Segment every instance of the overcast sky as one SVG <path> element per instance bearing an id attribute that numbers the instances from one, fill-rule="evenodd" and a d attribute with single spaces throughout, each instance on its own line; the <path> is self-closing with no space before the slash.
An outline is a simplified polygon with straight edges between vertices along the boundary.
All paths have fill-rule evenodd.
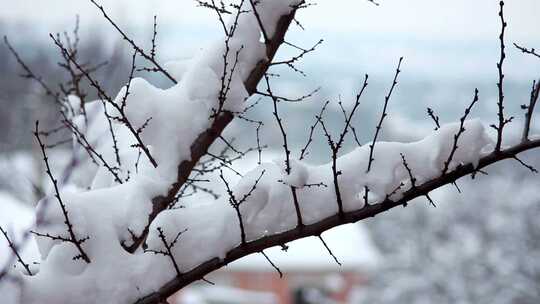
<path id="1" fill-rule="evenodd" d="M 473 88 L 480 86 L 483 96 L 495 95 L 496 71 L 495 64 L 498 60 L 500 21 L 497 17 L 499 0 L 380 0 L 381 6 L 376 6 L 365 0 L 320 0 L 317 4 L 301 11 L 298 17 L 307 30 L 293 27 L 286 39 L 308 48 L 322 37 L 326 40 L 316 53 L 306 56 L 301 66 L 310 77 L 281 82 L 286 88 L 300 94 L 320 85 L 335 97 L 338 93 L 355 92 L 359 80 L 368 72 L 372 80 L 385 84 L 393 75 L 398 58 L 404 56 L 402 89 L 407 100 L 413 99 L 420 107 L 438 100 L 450 107 L 454 104 L 447 100 L 456 99 L 466 102 Z M 163 61 L 193 56 L 213 38 L 221 34 L 221 29 L 212 11 L 197 7 L 194 0 L 101 0 L 111 17 L 143 46 L 149 47 L 154 13 L 159 18 L 158 57 Z M 22 46 L 30 35 L 47 41 L 49 33 L 72 28 L 76 13 L 81 17 L 81 38 L 108 35 L 102 41 L 108 46 L 107 39 L 118 40 L 118 36 L 89 0 L 18 0 L 5 2 L 0 13 L 0 23 L 15 44 Z M 528 87 L 533 79 L 540 77 L 540 61 L 520 53 L 510 43 L 515 42 L 540 49 L 540 0 L 507 0 L 505 6 L 506 16 L 509 26 L 507 31 L 508 57 L 505 67 L 507 83 L 520 85 L 518 95 L 508 95 L 516 100 L 516 110 L 521 99 L 526 98 Z M 434 84 L 431 89 L 421 83 Z M 494 112 L 490 107 L 481 112 Z M 404 110 L 410 106 L 404 103 Z"/>
<path id="2" fill-rule="evenodd" d="M 499 0 L 380 0 L 381 6 L 377 7 L 364 0 L 320 0 L 315 5 L 301 13 L 300 18 L 310 29 L 327 31 L 377 33 L 378 35 L 401 34 L 411 37 L 435 39 L 481 39 L 491 35 L 498 25 L 496 15 Z M 19 0 L 5 1 L 0 12 L 1 20 L 11 23 L 25 22 L 33 25 L 44 33 L 58 30 L 70 25 L 73 15 L 80 14 L 85 23 L 104 23 L 99 14 L 88 0 Z M 116 19 L 123 19 L 123 22 L 134 24 L 147 24 L 154 14 L 158 15 L 160 22 L 170 26 L 177 25 L 180 31 L 183 26 L 194 27 L 201 26 L 206 27 L 215 24 L 213 13 L 197 7 L 194 0 L 149 0 L 145 1 L 113 0 L 99 0 Z M 510 22 L 509 34 L 521 40 L 540 39 L 536 30 L 539 26 L 540 0 L 506 0 L 506 9 Z"/>
<path id="3" fill-rule="evenodd" d="M 317 56 L 317 64 L 325 63 L 369 71 L 388 70 L 400 55 L 408 58 L 410 71 L 434 73 L 439 76 L 449 76 L 467 73 L 482 73 L 492 67 L 497 51 L 497 37 L 500 25 L 497 15 L 499 0 L 381 0 L 378 7 L 364 0 L 321 0 L 315 5 L 302 11 L 298 17 L 306 28 L 305 32 L 295 31 L 290 35 L 296 42 L 309 44 L 323 37 L 326 41 Z M 145 1 L 113 0 L 100 0 L 109 13 L 121 26 L 134 33 L 150 35 L 153 15 L 157 15 L 161 31 L 159 38 L 162 58 L 168 59 L 185 57 L 194 53 L 214 36 L 220 34 L 220 29 L 211 11 L 197 7 L 194 0 L 149 0 Z M 0 18 L 11 40 L 25 40 L 29 34 L 48 40 L 48 33 L 61 31 L 71 28 L 76 14 L 81 16 L 82 36 L 106 33 L 115 34 L 96 8 L 87 0 L 16 0 L 3 3 Z M 509 42 L 519 42 L 531 47 L 540 48 L 540 36 L 537 30 L 540 26 L 540 0 L 508 0 L 505 7 L 509 26 L 507 35 Z M 509 68 L 514 68 L 514 77 L 529 79 L 531 73 L 538 70 L 538 66 L 531 65 L 527 59 L 519 58 Z M 139 36 L 137 40 L 150 40 Z"/>

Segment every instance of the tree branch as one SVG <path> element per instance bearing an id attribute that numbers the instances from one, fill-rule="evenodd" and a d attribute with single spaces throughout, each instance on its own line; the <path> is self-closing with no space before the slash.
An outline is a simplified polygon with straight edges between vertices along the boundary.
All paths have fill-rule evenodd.
<path id="1" fill-rule="evenodd" d="M 540 147 L 540 138 L 516 145 L 498 152 L 493 152 L 481 158 L 477 168 L 470 164 L 460 166 L 444 175 L 428 181 L 404 192 L 402 198 L 394 201 L 388 198 L 381 202 L 365 206 L 361 209 L 341 214 L 336 214 L 312 224 L 299 227 L 277 234 L 263 237 L 236 247 L 228 252 L 224 259 L 214 258 L 207 261 L 187 272 L 183 273 L 182 278 L 175 278 L 153 293 L 137 301 L 136 304 L 158 304 L 160 299 L 165 299 L 184 287 L 195 281 L 202 279 L 205 275 L 247 255 L 258 252 L 270 247 L 277 246 L 302 238 L 312 236 L 318 236 L 323 232 L 334 227 L 345 224 L 352 223 L 377 215 L 395 207 L 403 205 L 417 197 L 425 196 L 431 191 L 453 182 L 462 177 L 475 172 L 494 163 L 507 159 L 514 159 L 517 154 L 529 150 Z"/>
<path id="2" fill-rule="evenodd" d="M 200 134 L 191 146 L 191 158 L 180 163 L 178 167 L 176 183 L 172 184 L 165 196 L 158 196 L 152 199 L 153 208 L 149 216 L 148 222 L 142 234 L 134 239 L 133 244 L 125 248 L 130 252 L 134 252 L 142 243 L 146 237 L 150 225 L 156 216 L 168 207 L 170 203 L 174 201 L 177 193 L 188 179 L 193 169 L 204 155 L 206 155 L 209 148 L 212 144 L 220 135 L 228 124 L 234 119 L 234 114 L 228 111 L 223 111 L 214 118 L 209 129 Z M 256 91 L 257 86 L 259 82 L 263 77 L 271 63 L 277 51 L 283 42 L 287 30 L 294 18 L 296 11 L 295 7 L 290 14 L 282 16 L 278 21 L 274 35 L 266 45 L 266 52 L 268 59 L 259 61 L 249 75 L 244 84 L 245 88 L 249 95 L 253 95 Z"/>

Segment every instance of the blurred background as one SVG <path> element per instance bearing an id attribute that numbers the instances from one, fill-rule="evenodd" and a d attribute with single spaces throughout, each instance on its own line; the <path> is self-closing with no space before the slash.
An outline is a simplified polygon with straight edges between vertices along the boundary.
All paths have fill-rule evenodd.
<path id="1" fill-rule="evenodd" d="M 361 223 L 336 228 L 323 235 L 342 265 L 338 266 L 317 239 L 305 239 L 290 243 L 287 252 L 275 247 L 267 253 L 286 274 L 281 280 L 261 256 L 249 256 L 208 277 L 217 285 L 195 284 L 170 300 L 173 303 L 540 303 L 540 179 L 516 163 L 506 162 L 489 168 L 488 174 L 458 181 L 461 194 L 451 185 L 434 192 L 435 209 L 422 199 Z M 307 141 L 309 129 L 324 102 L 331 101 L 327 114 L 329 125 L 337 130 L 343 121 L 337 100 L 350 108 L 367 72 L 371 80 L 354 123 L 361 143 L 371 139 L 399 57 L 405 57 L 398 87 L 393 96 L 381 139 L 404 142 L 415 141 L 433 131 L 434 125 L 425 112 L 427 107 L 433 108 L 443 123 L 457 121 L 473 97 L 474 88 L 480 89 L 480 101 L 471 114 L 488 124 L 496 122 L 497 74 L 496 63 L 499 59 L 499 1 L 380 0 L 380 6 L 361 0 L 321 1 L 297 14 L 303 27 L 292 26 L 286 40 L 308 49 L 320 39 L 325 41 L 298 65 L 306 76 L 284 68 L 275 68 L 274 90 L 283 96 L 298 97 L 320 87 L 320 92 L 303 102 L 284 104 L 282 110 L 294 156 Z M 93 64 L 108 63 L 94 74 L 113 97 L 128 78 L 132 50 L 91 3 L 85 0 L 20 0 L 3 3 L 0 12 L 0 31 L 37 75 L 54 89 L 67 78 L 57 65 L 62 58 L 47 34 L 73 30 L 78 15 L 80 43 L 78 58 Z M 20 77 L 22 70 L 4 43 L 0 45 L 0 223 L 16 239 L 32 220 L 32 207 L 49 189 L 30 134 L 36 119 L 51 128 L 58 125 L 58 107 L 35 83 Z M 188 60 L 221 34 L 220 26 L 212 12 L 189 0 L 159 0 L 147 1 L 101 0 L 107 12 L 140 46 L 150 50 L 154 14 L 158 20 L 157 57 L 160 62 Z M 505 74 L 506 111 L 517 118 L 507 130 L 507 145 L 519 138 L 523 113 L 519 106 L 528 102 L 532 81 L 540 77 L 540 60 L 520 53 L 511 43 L 540 48 L 540 2 L 536 0 L 508 0 L 505 7 L 508 26 Z M 281 147 L 281 138 L 271 115 L 271 103 L 262 101 L 250 114 L 250 118 L 265 122 L 260 138 L 267 147 L 263 161 L 272 161 Z M 253 146 L 256 139 L 253 126 L 240 120 L 226 129 L 226 138 L 236 138 L 235 144 L 244 148 Z M 309 163 L 318 164 L 330 161 L 329 147 L 319 133 L 308 157 Z M 66 144 L 52 155 L 60 171 L 68 154 Z M 171 84 L 158 76 L 139 73 L 157 86 L 166 87 Z M 528 163 L 540 167 L 540 158 L 536 150 L 522 156 Z M 3 238 L 0 242 L 0 268 L 6 263 L 9 251 Z M 235 165 L 243 173 L 254 165 L 254 158 L 248 158 Z M 282 48 L 278 56 L 284 58 L 296 54 L 293 49 Z M 32 260 L 38 252 L 28 245 L 24 253 Z M 533 121 L 533 134 L 539 134 L 540 122 Z M 97 95 L 83 82 L 90 100 Z M 345 150 L 357 147 L 350 139 Z"/>

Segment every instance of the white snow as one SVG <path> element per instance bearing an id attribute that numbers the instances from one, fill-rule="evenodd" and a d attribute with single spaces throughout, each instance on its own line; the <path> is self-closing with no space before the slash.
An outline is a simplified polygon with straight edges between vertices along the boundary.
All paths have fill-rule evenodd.
<path id="1" fill-rule="evenodd" d="M 122 164 L 120 175 L 125 178 L 130 174 L 130 180 L 118 185 L 104 167 L 99 168 L 89 189 L 66 188 L 61 194 L 78 239 L 89 238 L 81 245 L 92 263 L 71 259 L 79 253 L 73 244 L 40 238 L 38 243 L 42 257 L 39 273 L 24 280 L 24 303 L 40 303 L 45 299 L 52 303 L 130 303 L 158 288 L 177 275 L 168 257 L 139 251 L 129 254 L 120 246 L 121 242 L 130 240 L 130 231 L 138 235 L 146 225 L 152 206 L 152 198 L 165 193 L 176 177 L 177 165 L 190 158 L 190 147 L 196 137 L 209 127 L 212 110 L 219 108 L 218 95 L 223 64 L 223 39 L 206 49 L 186 67 L 178 67 L 179 83 L 168 89 L 159 89 L 139 77 L 131 82 L 126 114 L 136 129 L 149 118 L 153 119 L 140 135 L 159 165 L 155 170 L 144 154 L 140 157 L 139 169 L 135 170 L 138 155 L 133 134 L 122 124 L 113 122 Z M 248 241 L 292 229 L 297 225 L 290 185 L 298 186 L 297 193 L 304 224 L 312 224 L 337 213 L 337 207 L 330 164 L 313 166 L 292 160 L 292 174 L 288 177 L 280 164 L 264 163 L 247 173 L 233 189 L 234 196 L 240 198 L 249 193 L 256 180 L 261 177 L 256 188 L 240 207 Z M 380 142 L 376 144 L 375 160 L 371 171 L 366 174 L 369 149 L 366 145 L 340 157 L 336 163 L 340 172 L 339 181 L 345 212 L 363 208 L 363 192 L 366 185 L 370 190 L 370 201 L 383 199 L 402 182 L 408 184 L 409 176 L 402 163 L 400 153 L 404 154 L 419 184 L 439 175 L 450 152 L 453 137 L 459 129 L 459 124 L 449 124 L 420 141 L 412 143 Z M 227 195 L 214 202 L 197 202 L 182 208 L 164 211 L 153 221 L 146 241 L 149 249 L 161 251 L 164 247 L 156 228 L 164 230 L 168 243 L 181 231 L 185 231 L 172 250 L 181 272 L 185 272 L 214 257 L 222 257 L 241 242 L 238 219 Z M 261 42 L 258 23 L 252 14 L 242 14 L 234 37 L 229 41 L 230 51 L 227 58 L 230 67 L 239 49 L 238 69 L 232 77 L 231 88 L 224 105 L 225 109 L 240 110 L 247 94 L 242 82 L 256 63 L 264 58 L 264 46 Z M 476 163 L 482 154 L 491 144 L 480 121 L 467 121 L 450 169 L 461 163 Z M 97 149 L 109 163 L 116 164 L 107 122 L 102 113 L 87 127 L 82 128 L 91 143 L 98 142 Z M 265 30 L 271 35 L 280 16 L 290 11 L 293 0 L 267 1 L 256 7 L 262 17 Z M 67 236 L 64 218 L 56 201 L 51 197 L 50 209 L 46 209 L 46 220 L 52 224 L 38 228 L 41 233 Z M 335 252 L 354 265 L 353 255 L 362 254 L 362 249 Z M 324 183 L 327 187 L 301 187 L 306 184 Z M 125 88 L 116 95 L 115 102 L 120 104 Z M 101 102 L 95 102 L 90 110 L 102 109 Z M 117 114 L 112 105 L 107 105 L 108 114 Z M 322 258 L 330 260 L 318 244 Z M 291 246 L 291 253 L 297 250 L 303 246 Z M 400 190 L 391 198 L 400 198 Z"/>
<path id="2" fill-rule="evenodd" d="M 24 232 L 32 226 L 33 222 L 33 213 L 31 209 L 23 203 L 9 194 L 4 192 L 0 191 L 0 226 L 8 232 L 11 241 L 17 244 L 22 244 Z M 11 260 L 13 254 L 6 241 L 3 235 L 0 235 L 0 268 L 2 271 L 7 264 L 13 261 L 11 274 L 17 277 L 26 272 L 16 260 Z M 15 282 L 7 279 L 1 281 L 0 288 L 0 295 L 3 304 L 15 304 L 20 303 L 20 286 Z M 38 260 L 38 252 L 36 244 L 30 240 L 23 243 L 18 252 L 22 257 L 24 262 L 28 264 L 33 271 L 33 267 L 32 263 Z"/>
<path id="3" fill-rule="evenodd" d="M 34 217 L 33 210 L 22 202 L 7 193 L 0 191 L 0 225 L 5 230 L 7 230 L 13 242 L 18 243 L 21 239 L 23 233 L 33 225 Z M 28 242 L 22 249 L 21 253 L 26 263 L 34 261 L 37 256 L 37 248 L 33 242 Z M 11 256 L 11 252 L 3 235 L 0 238 L 0 260 L 0 267 L 4 266 Z"/>

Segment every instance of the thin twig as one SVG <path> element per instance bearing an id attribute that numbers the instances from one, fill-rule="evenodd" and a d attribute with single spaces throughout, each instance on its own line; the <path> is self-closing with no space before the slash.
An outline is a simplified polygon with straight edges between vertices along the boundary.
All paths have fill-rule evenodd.
<path id="1" fill-rule="evenodd" d="M 505 119 L 504 112 L 504 97 L 503 84 L 504 80 L 503 65 L 506 57 L 505 48 L 505 42 L 504 37 L 507 24 L 504 18 L 504 1 L 500 1 L 499 4 L 500 8 L 499 13 L 501 24 L 501 31 L 499 36 L 500 44 L 500 58 L 497 64 L 498 74 L 498 81 L 497 85 L 498 91 L 498 100 L 497 104 L 498 108 L 498 126 L 491 125 L 497 132 L 497 140 L 495 148 L 495 151 L 500 151 L 501 149 L 503 137 L 503 130 L 506 124 L 510 122 L 512 118 L 508 119 Z"/>
<path id="2" fill-rule="evenodd" d="M 403 57 L 400 57 L 399 61 L 394 77 L 391 88 L 385 98 L 383 109 L 380 119 L 376 127 L 376 131 L 372 142 L 369 146 L 370 150 L 368 165 L 366 172 L 370 171 L 372 164 L 374 160 L 373 156 L 375 144 L 376 142 L 384 120 L 387 115 L 386 111 L 387 109 L 388 103 L 391 97 L 395 87 L 397 84 L 397 79 L 401 71 L 400 69 L 402 61 L 403 61 Z"/>
<path id="3" fill-rule="evenodd" d="M 69 242 L 75 245 L 80 255 L 74 258 L 80 257 L 87 263 L 91 263 L 90 259 L 83 249 L 82 244 L 87 238 L 82 239 L 78 239 L 75 234 L 73 229 L 73 225 L 70 220 L 68 214 L 67 208 L 62 199 L 59 190 L 57 181 L 52 174 L 48 159 L 46 152 L 45 146 L 41 140 L 39 133 L 39 121 L 36 121 L 34 135 L 37 140 L 41 150 L 44 162 L 46 166 L 46 172 L 53 185 L 55 193 L 55 196 L 61 208 L 64 218 L 64 222 L 67 228 L 69 235 Z"/>
<path id="4" fill-rule="evenodd" d="M 265 251 L 262 251 L 260 252 L 271 265 L 278 273 L 280 278 L 284 277 L 282 272 L 279 268 L 279 267 L 276 266 L 276 264 L 274 264 L 266 254 L 266 253 L 263 252 Z"/>
<path id="5" fill-rule="evenodd" d="M 326 249 L 327 251 L 332 257 L 336 263 L 340 266 L 342 266 L 342 263 L 339 261 L 330 248 L 327 244 L 322 237 L 322 235 L 318 235 L 319 240 L 320 240 Z"/>
<path id="6" fill-rule="evenodd" d="M 538 52 L 534 49 L 536 48 L 527 49 L 526 47 L 523 47 L 515 43 L 513 43 L 516 48 L 523 52 L 523 53 L 532 55 L 538 58 L 540 58 L 540 53 L 536 53 Z"/>
<path id="7" fill-rule="evenodd" d="M 523 130 L 522 138 L 522 142 L 527 141 L 529 136 L 531 122 L 536 104 L 539 98 L 540 94 L 540 80 L 537 82 L 533 82 L 532 88 L 530 96 L 529 105 L 523 105 L 522 108 L 526 108 L 527 111 L 525 115 L 525 122 Z"/>
<path id="8" fill-rule="evenodd" d="M 12 241 L 9 237 L 6 231 L 0 226 L 0 230 L 4 236 L 8 243 L 8 245 L 11 249 L 13 253 L 17 257 L 17 261 L 21 264 L 26 271 L 28 275 L 32 276 L 32 272 L 31 272 L 28 264 L 24 262 L 21 256 L 18 251 L 18 246 L 12 242 Z"/>
<path id="9" fill-rule="evenodd" d="M 262 33 L 264 39 L 264 43 L 266 44 L 270 43 L 270 40 L 268 35 L 264 27 L 261 17 L 258 12 L 256 8 L 256 6 L 259 2 L 255 0 L 249 0 L 254 14 L 258 23 L 260 30 Z"/>
<path id="10" fill-rule="evenodd" d="M 109 17 L 104 8 L 100 5 L 94 0 L 89 1 L 94 4 L 101 12 L 105 18 L 116 30 L 122 37 L 126 41 L 131 45 L 134 50 L 138 52 L 141 56 L 153 64 L 155 68 L 171 81 L 175 84 L 178 84 L 177 80 L 164 69 L 155 59 L 155 52 L 151 52 L 151 54 L 148 54 L 141 48 L 130 38 L 126 35 L 114 21 Z"/>
<path id="11" fill-rule="evenodd" d="M 479 99 L 478 94 L 479 93 L 478 89 L 475 89 L 474 97 L 472 102 L 470 104 L 465 110 L 464 114 L 460 119 L 460 124 L 458 132 L 454 135 L 453 145 L 452 146 L 451 151 L 446 161 L 444 162 L 444 166 L 442 172 L 443 175 L 446 174 L 449 169 L 450 163 L 452 162 L 454 155 L 458 148 L 458 141 L 460 137 L 466 129 L 464 128 L 464 124 L 466 119 L 470 113 L 470 112 L 472 108 Z"/>

